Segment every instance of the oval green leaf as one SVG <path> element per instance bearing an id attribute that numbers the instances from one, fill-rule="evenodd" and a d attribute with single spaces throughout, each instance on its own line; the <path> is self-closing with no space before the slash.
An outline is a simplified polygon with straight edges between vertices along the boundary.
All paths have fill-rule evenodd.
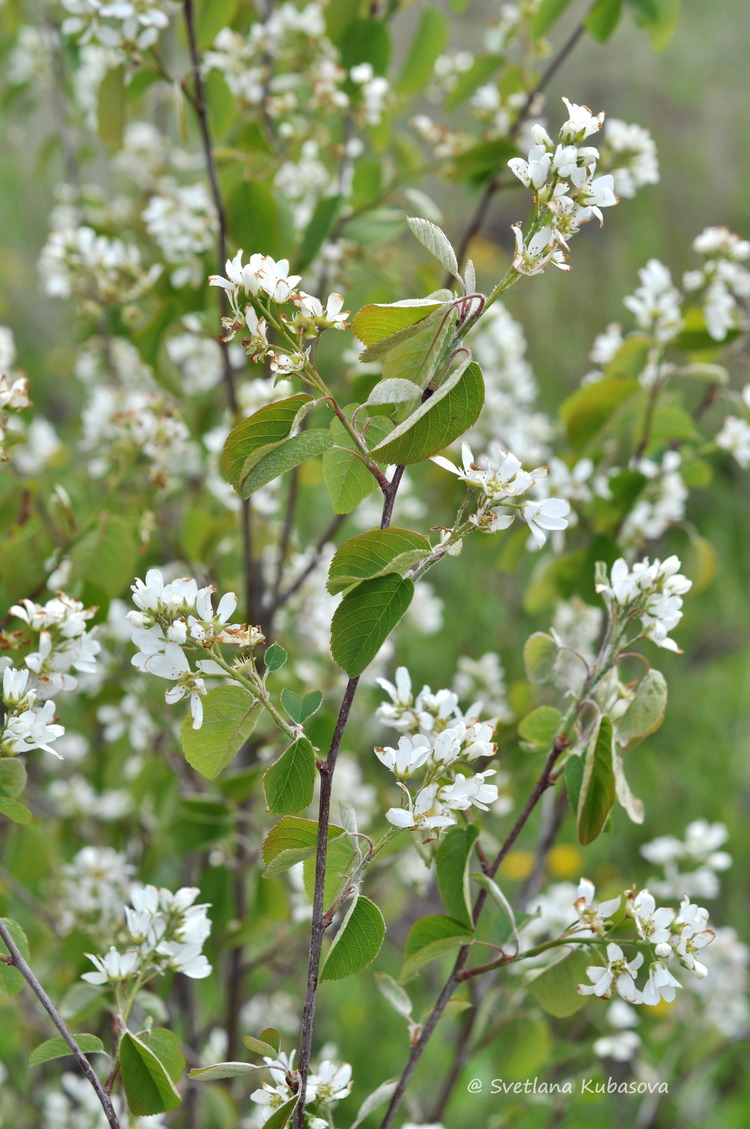
<path id="1" fill-rule="evenodd" d="M 386 929 L 382 913 L 376 905 L 366 897 L 360 896 L 354 899 L 328 952 L 319 977 L 320 981 L 342 979 L 355 974 L 365 968 L 375 959 L 382 945 Z"/>
<path id="2" fill-rule="evenodd" d="M 371 530 L 346 542 L 337 550 L 330 564 L 326 587 L 332 596 L 361 581 L 390 573 L 401 573 L 430 551 L 430 544 L 427 538 L 416 532 L 396 527 L 385 530 Z"/>
<path id="3" fill-rule="evenodd" d="M 119 1049 L 120 1068 L 129 1110 L 138 1116 L 147 1116 L 168 1111 L 177 1108 L 181 1102 L 181 1097 L 176 1089 L 168 1071 L 153 1051 L 139 1038 L 126 1031 L 122 1037 Z"/>
<path id="4" fill-rule="evenodd" d="M 589 743 L 586 753 L 578 802 L 577 823 L 579 841 L 584 845 L 593 842 L 601 833 L 616 799 L 616 793 L 613 763 L 613 729 L 611 720 L 605 716 L 601 720 Z"/>
<path id="5" fill-rule="evenodd" d="M 478 835 L 478 828 L 473 824 L 466 827 L 454 827 L 445 835 L 436 855 L 436 873 L 438 889 L 444 906 L 450 916 L 470 926 L 472 921 L 469 876 L 469 864 Z"/>
<path id="6" fill-rule="evenodd" d="M 272 814 L 283 815 L 292 814 L 304 809 L 310 804 L 313 798 L 316 768 L 315 753 L 311 742 L 303 737 L 294 742 L 265 774 L 263 780 L 268 809 Z"/>
<path id="7" fill-rule="evenodd" d="M 240 474 L 248 459 L 253 453 L 272 444 L 278 443 L 288 437 L 300 409 L 313 399 L 308 393 L 301 393 L 292 397 L 265 406 L 237 425 L 230 433 L 225 443 L 223 455 L 224 469 L 228 479 L 234 486 L 238 484 Z"/>
<path id="8" fill-rule="evenodd" d="M 334 614 L 331 626 L 331 651 L 335 661 L 351 678 L 359 676 L 373 659 L 410 604 L 414 591 L 414 585 L 412 581 L 391 573 L 364 581 L 347 593 Z"/>
<path id="9" fill-rule="evenodd" d="M 333 445 L 333 439 L 328 429 L 320 428 L 302 432 L 268 448 L 250 455 L 240 471 L 236 488 L 241 498 L 247 499 L 257 490 L 266 484 L 325 451 Z M 260 458 L 256 461 L 256 454 L 260 454 Z"/>
<path id="10" fill-rule="evenodd" d="M 180 732 L 181 744 L 186 761 L 208 780 L 214 780 L 233 759 L 252 733 L 262 708 L 260 701 L 256 699 L 244 688 L 237 686 L 219 686 L 209 691 L 202 699 L 204 718 L 201 728 L 193 729 L 189 713 L 183 720 Z"/>

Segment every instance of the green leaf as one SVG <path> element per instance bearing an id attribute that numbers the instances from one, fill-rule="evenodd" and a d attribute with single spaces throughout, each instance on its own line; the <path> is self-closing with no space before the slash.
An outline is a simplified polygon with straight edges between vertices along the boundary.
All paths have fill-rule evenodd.
<path id="1" fill-rule="evenodd" d="M 243 179 L 228 196 L 226 211 L 229 239 L 234 246 L 248 248 L 252 251 L 277 257 L 282 252 L 285 238 L 282 212 L 276 194 L 260 179 Z"/>
<path id="2" fill-rule="evenodd" d="M 422 319 L 375 342 L 360 353 L 360 361 L 367 363 L 380 360 L 385 357 L 386 361 L 383 373 L 384 378 L 406 378 L 419 385 L 421 391 L 427 379 L 421 375 L 425 365 L 425 355 L 433 341 L 439 342 L 442 332 L 438 323 L 447 322 L 446 315 L 451 309 L 453 296 L 450 291 L 435 291 L 430 298 L 440 298 L 440 304 Z M 420 357 L 419 363 L 404 363 L 404 356 L 411 358 L 416 352 Z M 447 329 L 447 324 L 443 324 L 443 330 Z M 391 373 L 390 368 L 397 370 Z"/>
<path id="3" fill-rule="evenodd" d="M 623 0 L 596 0 L 596 2 L 585 17 L 584 24 L 589 34 L 597 41 L 603 43 L 609 39 L 619 23 L 622 13 Z"/>
<path id="4" fill-rule="evenodd" d="M 331 650 L 335 662 L 352 678 L 361 674 L 373 659 L 410 604 L 414 591 L 414 582 L 392 573 L 364 581 L 346 595 L 334 614 L 331 626 Z"/>
<path id="5" fill-rule="evenodd" d="M 241 686 L 228 685 L 215 687 L 202 697 L 204 718 L 202 726 L 198 729 L 192 728 L 192 720 L 189 714 L 182 721 L 180 735 L 183 753 L 188 764 L 208 780 L 214 780 L 234 758 L 253 732 L 263 705 Z"/>
<path id="6" fill-rule="evenodd" d="M 69 1056 L 72 1052 L 62 1036 L 57 1036 L 46 1040 L 35 1048 L 30 1055 L 28 1065 L 31 1067 L 63 1057 Z M 104 1052 L 103 1042 L 98 1037 L 92 1034 L 73 1034 L 73 1037 L 84 1054 Z"/>
<path id="7" fill-rule="evenodd" d="M 223 455 L 224 468 L 228 480 L 236 486 L 245 463 L 252 454 L 287 438 L 302 408 L 311 403 L 313 398 L 308 393 L 301 393 L 289 398 L 264 406 L 239 424 L 231 431 L 225 443 Z"/>
<path id="8" fill-rule="evenodd" d="M 469 68 L 458 76 L 455 84 L 446 95 L 444 103 L 445 110 L 449 112 L 455 109 L 468 99 L 480 87 L 489 82 L 493 75 L 498 71 L 505 61 L 504 57 L 500 55 L 482 55 L 476 57 Z"/>
<path id="9" fill-rule="evenodd" d="M 469 875 L 469 867 L 478 833 L 477 827 L 473 824 L 466 827 L 455 827 L 448 831 L 438 849 L 436 856 L 436 875 L 438 888 L 442 902 L 450 916 L 470 926 L 472 922 Z"/>
<path id="10" fill-rule="evenodd" d="M 0 961 L 0 989 L 9 995 L 14 995 L 21 991 L 26 985 L 25 979 L 17 969 Z M 19 924 L 14 919 L 2 918 L 2 922 L 24 959 L 28 962 L 30 958 L 29 946 L 25 933 Z M 3 941 L 0 939 L 0 954 L 8 951 Z"/>
<path id="11" fill-rule="evenodd" d="M 572 0 L 541 0 L 532 22 L 532 33 L 535 39 L 543 36 L 547 31 L 559 18 Z"/>
<path id="12" fill-rule="evenodd" d="M 272 673 L 276 672 L 284 666 L 287 660 L 287 653 L 281 645 L 275 642 L 268 647 L 264 653 L 263 660 L 268 671 Z"/>
<path id="13" fill-rule="evenodd" d="M 505 171 L 508 159 L 518 155 L 518 149 L 514 143 L 504 138 L 499 138 L 494 140 L 480 143 L 469 148 L 454 159 L 454 165 L 457 173 L 462 179 L 479 181 Z"/>
<path id="14" fill-rule="evenodd" d="M 293 722 L 301 725 L 318 711 L 323 700 L 323 694 L 320 690 L 313 691 L 305 695 L 300 695 L 284 687 L 281 692 L 281 703 L 282 707 Z"/>
<path id="15" fill-rule="evenodd" d="M 343 196 L 338 195 L 321 198 L 317 203 L 304 234 L 298 260 L 295 265 L 295 271 L 302 272 L 314 259 L 323 245 L 331 230 L 341 209 Z"/>
<path id="16" fill-rule="evenodd" d="M 537 748 L 544 749 L 550 749 L 559 731 L 562 718 L 561 712 L 556 708 L 542 705 L 524 717 L 518 726 L 518 731 L 521 738 Z"/>
<path id="17" fill-rule="evenodd" d="M 527 987 L 530 994 L 545 1011 L 558 1018 L 564 1018 L 575 1013 L 584 1005 L 585 997 L 577 993 L 578 985 L 591 983 L 585 972 L 587 967 L 601 963 L 596 953 L 576 949 L 573 953 L 565 955 L 527 981 Z"/>
<path id="18" fill-rule="evenodd" d="M 166 1070 L 172 1082 L 176 1084 L 181 1078 L 185 1070 L 186 1063 L 177 1036 L 169 1029 L 158 1027 L 139 1033 L 138 1037 L 159 1060 L 161 1064 Z"/>
<path id="19" fill-rule="evenodd" d="M 363 1102 L 359 1109 L 355 1119 L 349 1129 L 357 1129 L 374 1110 L 378 1108 L 391 1098 L 397 1086 L 397 1080 L 388 1080 L 377 1087 Z"/>
<path id="20" fill-rule="evenodd" d="M 568 441 L 575 450 L 579 451 L 596 440 L 619 408 L 641 390 L 640 382 L 634 379 L 606 378 L 591 384 L 584 385 L 565 400 L 560 409 L 561 418 L 565 426 Z"/>
<path id="21" fill-rule="evenodd" d="M 14 758 L 2 758 L 0 762 L 0 797 L 13 798 L 21 794 L 25 787 L 27 776 L 25 767 L 22 761 Z"/>
<path id="22" fill-rule="evenodd" d="M 616 799 L 616 794 L 613 765 L 613 729 L 611 720 L 604 715 L 600 720 L 587 748 L 578 803 L 577 824 L 579 841 L 584 845 L 593 842 L 601 833 Z"/>
<path id="23" fill-rule="evenodd" d="M 553 637 L 545 633 L 537 632 L 531 635 L 524 646 L 523 655 L 527 679 L 534 684 L 542 684 L 551 680 L 559 652 L 559 648 Z"/>
<path id="24" fill-rule="evenodd" d="M 349 836 L 345 834 L 329 838 L 326 845 L 326 870 L 324 894 L 324 905 L 330 905 L 341 892 L 347 876 L 351 871 L 355 857 L 355 851 Z M 311 855 L 303 863 L 303 887 L 310 901 L 314 901 L 316 858 Z"/>
<path id="25" fill-rule="evenodd" d="M 118 516 L 107 513 L 101 515 L 93 529 L 83 535 L 71 546 L 70 555 L 75 572 L 86 582 L 93 585 L 109 597 L 117 596 L 129 586 L 135 573 L 139 554 L 138 540 L 134 523 Z"/>
<path id="26" fill-rule="evenodd" d="M 420 218 L 407 217 L 407 224 L 416 238 L 434 258 L 452 274 L 455 278 L 459 277 L 457 260 L 455 252 L 449 239 L 439 227 L 428 220 Z"/>
<path id="27" fill-rule="evenodd" d="M 448 44 L 450 36 L 450 28 L 444 15 L 434 7 L 428 7 L 424 11 L 411 44 L 408 54 L 396 83 L 396 92 L 400 95 L 411 97 L 419 93 L 432 78 L 435 61 Z"/>
<path id="28" fill-rule="evenodd" d="M 391 573 L 400 574 L 430 552 L 430 544 L 427 538 L 416 532 L 396 527 L 391 527 L 385 530 L 371 530 L 346 542 L 336 551 L 330 565 L 326 586 L 329 593 L 334 595 L 361 581 Z"/>
<path id="29" fill-rule="evenodd" d="M 274 1028 L 266 1028 L 261 1032 L 260 1039 L 271 1046 L 275 1054 L 278 1054 L 280 1049 L 280 1036 L 278 1031 Z"/>
<path id="30" fill-rule="evenodd" d="M 404 983 L 418 973 L 424 965 L 470 942 L 473 937 L 472 930 L 463 921 L 443 915 L 431 915 L 417 920 L 413 925 L 408 936 L 404 954 L 405 960 L 399 980 Z"/>
<path id="31" fill-rule="evenodd" d="M 441 451 L 471 427 L 480 414 L 484 400 L 484 385 L 480 367 L 475 363 L 470 363 L 462 370 L 460 366 L 431 397 L 401 424 L 397 426 L 389 437 L 370 452 L 377 458 L 392 464 L 407 465 L 422 461 Z"/>
<path id="32" fill-rule="evenodd" d="M 411 1018 L 413 1007 L 413 1003 L 403 988 L 389 974 L 378 971 L 375 975 L 376 986 L 383 997 L 398 1014 L 407 1019 Z"/>
<path id="33" fill-rule="evenodd" d="M 204 48 L 211 46 L 218 33 L 224 28 L 230 26 L 237 8 L 237 0 L 201 0 L 198 7 L 196 23 L 196 36 L 199 47 Z"/>
<path id="34" fill-rule="evenodd" d="M 390 36 L 387 23 L 383 20 L 364 18 L 357 18 L 350 21 L 343 32 L 340 43 L 341 57 L 341 66 L 347 71 L 358 64 L 369 61 L 376 74 L 383 75 L 388 68 L 391 50 Z"/>
<path id="35" fill-rule="evenodd" d="M 265 1129 L 285 1129 L 297 1104 L 297 1097 L 295 1096 L 276 1110 L 263 1124 Z"/>
<path id="36" fill-rule="evenodd" d="M 549 1024 L 541 1017 L 520 1015 L 503 1023 L 494 1034 L 492 1046 L 502 1062 L 503 1079 L 522 1081 L 535 1076 L 544 1066 L 548 1060 L 552 1042 Z"/>
<path id="37" fill-rule="evenodd" d="M 629 707 L 616 724 L 616 739 L 618 744 L 624 746 L 624 752 L 632 748 L 658 729 L 662 723 L 667 703 L 667 684 L 663 675 L 658 670 L 652 669 L 640 680 L 635 695 Z"/>
<path id="38" fill-rule="evenodd" d="M 338 419 L 333 419 L 330 430 L 335 446 L 323 453 L 323 477 L 334 513 L 351 513 L 367 496 L 380 487 L 378 481 L 355 451 L 354 441 Z M 374 417 L 367 426 L 367 438 L 377 442 L 389 434 L 393 426 L 391 421 L 384 417 Z"/>
<path id="39" fill-rule="evenodd" d="M 315 751 L 310 741 L 303 737 L 295 741 L 265 773 L 263 780 L 268 810 L 273 814 L 283 815 L 292 814 L 304 809 L 312 802 L 316 771 Z"/>
<path id="40" fill-rule="evenodd" d="M 486 874 L 480 872 L 471 874 L 471 879 L 489 894 L 496 906 L 500 909 L 507 921 L 509 928 L 508 936 L 512 936 L 519 951 L 521 945 L 515 913 L 507 898 L 495 881 Z"/>
<path id="41" fill-rule="evenodd" d="M 32 813 L 25 805 L 15 800 L 4 797 L 0 797 L 0 814 L 4 815 L 13 822 L 20 824 L 25 824 L 30 822 L 32 818 Z"/>
<path id="42" fill-rule="evenodd" d="M 304 431 L 283 441 L 274 447 L 256 462 L 253 454 L 248 458 L 253 464 L 248 473 L 247 464 L 242 468 L 236 489 L 242 499 L 247 499 L 256 491 L 269 482 L 316 456 L 321 454 L 333 445 L 333 440 L 329 430 L 324 428 Z"/>
<path id="43" fill-rule="evenodd" d="M 192 1080 L 206 1082 L 238 1077 L 247 1077 L 268 1068 L 264 1065 L 256 1065 L 244 1062 L 236 1062 L 230 1061 L 190 1070 L 187 1077 Z"/>
<path id="44" fill-rule="evenodd" d="M 303 861 L 315 853 L 317 844 L 318 825 L 316 821 L 287 817 L 282 819 L 270 830 L 263 843 L 262 850 L 263 859 L 266 865 L 264 876 L 269 877 L 282 872 L 298 862 Z M 328 842 L 343 835 L 343 828 L 329 824 L 327 834 Z"/>
<path id="45" fill-rule="evenodd" d="M 175 1109 L 181 1104 L 181 1098 L 166 1068 L 152 1050 L 138 1037 L 127 1031 L 122 1036 L 119 1048 L 119 1056 L 122 1079 L 129 1110 L 138 1116 L 147 1116 Z"/>
<path id="46" fill-rule="evenodd" d="M 369 304 L 359 310 L 352 321 L 351 328 L 360 341 L 367 346 L 371 346 L 380 341 L 416 324 L 445 304 L 437 299 L 428 297 L 420 299 L 407 299 L 388 304 Z"/>
<path id="47" fill-rule="evenodd" d="M 206 74 L 204 83 L 205 99 L 212 135 L 215 140 L 221 141 L 227 134 L 236 121 L 237 103 L 223 75 L 219 70 L 212 69 Z"/>
<path id="48" fill-rule="evenodd" d="M 108 148 L 116 151 L 122 148 L 125 124 L 126 110 L 125 81 L 125 65 L 121 64 L 107 71 L 99 87 L 97 102 L 97 129 L 100 138 Z"/>
<path id="49" fill-rule="evenodd" d="M 246 1035 L 241 1039 L 245 1047 L 254 1053 L 266 1057 L 275 1057 L 278 1053 L 279 1047 L 277 1038 L 277 1045 L 275 1046 L 265 1040 Z"/>
<path id="50" fill-rule="evenodd" d="M 343 979 L 359 972 L 372 963 L 381 948 L 386 929 L 382 913 L 376 905 L 366 897 L 360 896 L 354 898 L 328 952 L 319 977 L 320 981 Z"/>
<path id="51" fill-rule="evenodd" d="M 648 30 L 653 51 L 660 51 L 668 44 L 675 32 L 679 23 L 681 11 L 679 0 L 627 0 L 635 11 L 637 23 Z"/>

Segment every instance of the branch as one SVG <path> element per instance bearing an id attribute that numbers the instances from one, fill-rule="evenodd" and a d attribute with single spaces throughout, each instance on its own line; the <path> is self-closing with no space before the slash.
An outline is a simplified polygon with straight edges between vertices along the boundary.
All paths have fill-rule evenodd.
<path id="1" fill-rule="evenodd" d="M 22 975 L 47 1012 L 75 1058 L 81 1070 L 91 1084 L 104 1111 L 108 1123 L 111 1129 L 120 1129 L 120 1124 L 110 1097 L 105 1091 L 95 1072 L 52 1002 L 17 947 L 3 922 L 0 919 L 0 935 L 12 959 L 12 964 Z"/>

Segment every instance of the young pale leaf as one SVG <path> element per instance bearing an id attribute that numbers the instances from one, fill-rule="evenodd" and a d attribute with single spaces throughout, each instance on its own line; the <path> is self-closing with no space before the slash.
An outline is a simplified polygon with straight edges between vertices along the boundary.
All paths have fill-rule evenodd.
<path id="1" fill-rule="evenodd" d="M 587 967 L 601 963 L 596 952 L 577 948 L 573 953 L 565 955 L 527 981 L 527 987 L 530 994 L 545 1011 L 558 1018 L 564 1018 L 575 1013 L 583 1006 L 586 998 L 577 993 L 578 985 L 590 983 L 586 973 Z"/>
<path id="2" fill-rule="evenodd" d="M 287 660 L 287 653 L 283 647 L 277 643 L 273 643 L 265 651 L 263 657 L 264 662 L 268 671 L 272 673 L 277 671 L 283 667 Z"/>
<path id="3" fill-rule="evenodd" d="M 247 1035 L 242 1038 L 243 1045 L 252 1052 L 260 1056 L 273 1058 L 278 1052 L 278 1046 L 274 1046 L 262 1039 Z"/>
<path id="4" fill-rule="evenodd" d="M 9 995 L 15 995 L 25 987 L 26 982 L 21 973 L 15 968 L 0 961 L 0 989 Z M 26 962 L 30 959 L 29 945 L 25 933 L 16 920 L 2 917 L 2 922 Z M 6 949 L 4 942 L 0 939 L 0 952 L 5 953 Z"/>
<path id="5" fill-rule="evenodd" d="M 319 428 L 301 432 L 273 446 L 256 462 L 255 455 L 250 455 L 240 471 L 236 488 L 241 498 L 247 499 L 256 491 L 266 484 L 329 449 L 334 444 L 329 429 Z"/>
<path id="6" fill-rule="evenodd" d="M 292 814 L 304 809 L 312 802 L 314 789 L 316 766 L 315 753 L 311 742 L 303 737 L 294 742 L 274 764 L 265 773 L 263 780 L 268 809 L 272 814 L 283 815 Z"/>
<path id="7" fill-rule="evenodd" d="M 426 537 L 415 532 L 391 526 L 388 530 L 371 530 L 344 543 L 336 552 L 330 564 L 326 587 L 332 596 L 358 582 L 388 573 L 401 573 L 430 551 L 430 544 Z"/>
<path id="8" fill-rule="evenodd" d="M 371 391 L 366 402 L 369 405 L 396 404 L 406 402 L 421 397 L 422 388 L 411 381 L 400 378 L 391 378 L 379 382 Z"/>
<path id="9" fill-rule="evenodd" d="M 514 911 L 510 903 L 496 882 L 487 875 L 482 873 L 471 873 L 471 879 L 488 893 L 494 902 L 505 916 L 518 951 L 522 948 Z"/>
<path id="10" fill-rule="evenodd" d="M 168 1071 L 154 1052 L 138 1037 L 126 1030 L 120 1042 L 119 1056 L 122 1079 L 129 1110 L 137 1116 L 148 1116 L 177 1108 L 182 1102 Z"/>
<path id="11" fill-rule="evenodd" d="M 471 294 L 476 292 L 476 275 L 474 263 L 471 259 L 468 259 L 465 264 L 464 271 L 464 284 L 466 293 Z"/>
<path id="12" fill-rule="evenodd" d="M 386 929 L 382 914 L 378 907 L 365 896 L 355 897 L 329 950 L 319 977 L 320 981 L 342 979 L 357 973 L 369 965 L 376 957 L 382 945 Z"/>
<path id="13" fill-rule="evenodd" d="M 62 1035 L 48 1039 L 40 1044 L 31 1052 L 28 1065 L 31 1067 L 60 1058 L 69 1056 L 72 1052 Z M 84 1054 L 99 1053 L 106 1053 L 101 1039 L 92 1034 L 83 1033 L 72 1035 L 81 1050 Z"/>
<path id="14" fill-rule="evenodd" d="M 323 699 L 323 693 L 317 690 L 304 695 L 300 695 L 284 687 L 281 692 L 281 705 L 292 721 L 301 725 L 318 711 Z"/>
<path id="15" fill-rule="evenodd" d="M 616 798 L 613 764 L 613 729 L 611 720 L 606 716 L 601 718 L 587 748 L 578 803 L 577 824 L 579 841 L 584 845 L 593 842 L 602 831 Z"/>
<path id="16" fill-rule="evenodd" d="M 436 855 L 436 875 L 439 894 L 448 914 L 470 926 L 472 921 L 469 880 L 469 864 L 478 834 L 478 828 L 473 824 L 466 827 L 454 827 L 445 835 Z"/>
<path id="17" fill-rule="evenodd" d="M 374 1110 L 378 1108 L 391 1098 L 397 1086 L 397 1080 L 388 1080 L 379 1086 L 364 1100 L 350 1129 L 357 1129 Z"/>
<path id="18" fill-rule="evenodd" d="M 412 97 L 420 92 L 432 78 L 435 62 L 448 44 L 450 33 L 449 25 L 443 13 L 434 7 L 427 7 L 423 13 L 396 85 L 396 91 L 399 95 Z"/>
<path id="19" fill-rule="evenodd" d="M 206 1082 L 238 1077 L 247 1077 L 267 1068 L 265 1064 L 255 1065 L 249 1063 L 230 1061 L 190 1070 L 187 1077 L 192 1080 Z"/>
<path id="20" fill-rule="evenodd" d="M 529 681 L 535 684 L 542 684 L 551 680 L 559 651 L 558 645 L 552 636 L 541 632 L 534 632 L 526 642 L 523 652 L 524 663 L 527 677 Z"/>
<path id="21" fill-rule="evenodd" d="M 237 425 L 230 433 L 225 443 L 223 455 L 224 468 L 228 480 L 234 485 L 238 484 L 240 474 L 248 459 L 253 453 L 271 445 L 276 444 L 288 437 L 300 410 L 305 405 L 311 403 L 313 398 L 308 393 L 301 393 L 292 397 L 265 406 Z"/>
<path id="22" fill-rule="evenodd" d="M 455 277 L 459 278 L 457 261 L 455 252 L 448 238 L 440 228 L 428 220 L 409 217 L 407 221 L 411 231 L 417 239 L 428 251 L 435 258 Z"/>
<path id="23" fill-rule="evenodd" d="M 613 747 L 613 769 L 617 799 L 632 821 L 637 824 L 643 824 L 645 813 L 643 802 L 633 794 L 625 776 L 622 758 L 615 743 Z"/>
<path id="24" fill-rule="evenodd" d="M 378 971 L 375 975 L 376 986 L 381 994 L 396 1012 L 406 1019 L 410 1019 L 413 1009 L 413 1003 L 403 988 L 389 974 Z"/>
<path id="25" fill-rule="evenodd" d="M 562 718 L 561 712 L 556 708 L 542 705 L 524 717 L 518 726 L 518 732 L 522 739 L 539 749 L 550 749 L 559 729 Z"/>
<path id="26" fill-rule="evenodd" d="M 439 299 L 427 297 L 420 299 L 408 299 L 389 304 L 371 304 L 364 307 L 357 313 L 351 323 L 351 327 L 355 334 L 364 345 L 371 346 L 392 335 L 419 322 L 441 306 L 443 302 Z"/>
<path id="27" fill-rule="evenodd" d="M 253 732 L 262 708 L 260 701 L 256 699 L 245 689 L 239 686 L 217 686 L 202 697 L 204 717 L 203 724 L 199 729 L 192 728 L 190 715 L 185 716 L 181 725 L 180 736 L 183 753 L 187 762 L 208 780 L 214 780 L 233 759 Z"/>
<path id="28" fill-rule="evenodd" d="M 351 678 L 359 676 L 370 663 L 407 609 L 413 596 L 414 586 L 412 581 L 391 573 L 364 581 L 347 593 L 334 614 L 331 626 L 331 649 L 334 660 Z"/>
<path id="29" fill-rule="evenodd" d="M 378 459 L 399 465 L 408 465 L 425 460 L 446 447 L 465 432 L 478 419 L 484 400 L 484 386 L 480 366 L 471 362 L 462 370 L 460 366 L 407 420 L 397 426 L 389 437 L 370 452 Z"/>
<path id="30" fill-rule="evenodd" d="M 405 947 L 403 967 L 399 978 L 400 982 L 406 982 L 418 973 L 424 965 L 472 941 L 473 933 L 470 927 L 463 922 L 454 918 L 442 915 L 431 915 L 417 920 L 411 928 Z"/>
<path id="31" fill-rule="evenodd" d="M 658 729 L 662 723 L 667 703 L 667 684 L 663 675 L 657 670 L 651 668 L 639 683 L 633 700 L 625 713 L 618 721 L 616 727 L 616 741 L 626 752 Z"/>

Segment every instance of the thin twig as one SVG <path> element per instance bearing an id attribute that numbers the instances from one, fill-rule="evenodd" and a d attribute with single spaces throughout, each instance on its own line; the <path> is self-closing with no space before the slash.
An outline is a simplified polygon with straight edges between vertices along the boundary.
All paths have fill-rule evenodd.
<path id="1" fill-rule="evenodd" d="M 325 546 L 335 534 L 348 515 L 342 514 L 335 516 L 318 541 L 309 562 L 289 587 L 283 591 L 279 592 L 270 606 L 269 612 L 271 616 L 280 608 L 285 605 L 288 601 L 299 589 L 317 565 L 321 554 Z"/>
<path id="2" fill-rule="evenodd" d="M 49 997 L 14 942 L 4 923 L 0 919 L 0 935 L 12 959 L 13 966 L 19 971 L 41 1003 L 72 1053 L 81 1070 L 92 1086 L 103 1109 L 109 1125 L 112 1129 L 120 1129 L 120 1124 L 110 1097 L 105 1091 L 95 1072 Z"/>

